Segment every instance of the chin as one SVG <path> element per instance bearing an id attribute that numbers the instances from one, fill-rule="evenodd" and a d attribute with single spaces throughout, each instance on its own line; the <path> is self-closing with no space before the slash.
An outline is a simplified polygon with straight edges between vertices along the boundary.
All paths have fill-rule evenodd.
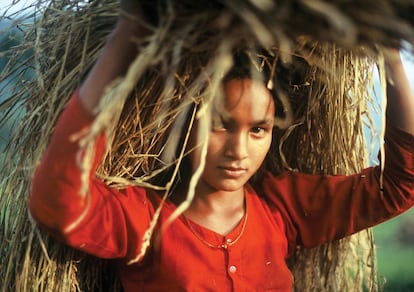
<path id="1" fill-rule="evenodd" d="M 211 178 L 208 180 L 202 178 L 202 185 L 204 185 L 211 189 L 212 191 L 216 191 L 233 192 L 242 189 L 247 182 L 245 179 L 237 180 L 233 179 Z"/>
<path id="2" fill-rule="evenodd" d="M 238 190 L 242 187 L 220 187 L 216 189 L 219 191 L 229 192 L 233 192 Z"/>
<path id="3" fill-rule="evenodd" d="M 225 183 L 218 185 L 217 185 L 216 189 L 219 190 L 223 191 L 230 192 L 236 191 L 244 187 L 245 183 L 236 182 L 238 183 L 231 182 L 233 183 Z"/>

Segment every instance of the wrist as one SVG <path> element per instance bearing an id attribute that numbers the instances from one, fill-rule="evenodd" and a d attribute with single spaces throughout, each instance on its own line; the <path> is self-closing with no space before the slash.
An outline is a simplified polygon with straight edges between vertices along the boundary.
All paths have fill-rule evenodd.
<path id="1" fill-rule="evenodd" d="M 146 21 L 134 15 L 127 12 L 121 10 L 115 28 L 114 33 L 128 37 L 137 38 L 141 39 L 145 36 L 149 34 L 150 30 L 148 26 L 145 22 Z"/>
<path id="2" fill-rule="evenodd" d="M 383 52 L 384 60 L 386 65 L 389 66 L 402 65 L 402 63 L 399 51 L 396 49 L 385 49 Z"/>

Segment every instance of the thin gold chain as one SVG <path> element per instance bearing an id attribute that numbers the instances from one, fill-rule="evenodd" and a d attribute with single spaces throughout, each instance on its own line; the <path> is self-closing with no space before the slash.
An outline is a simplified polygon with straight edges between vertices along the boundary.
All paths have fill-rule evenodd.
<path id="1" fill-rule="evenodd" d="M 203 243 L 208 246 L 212 248 L 221 249 L 226 249 L 232 246 L 238 242 L 244 233 L 248 217 L 248 213 L 247 202 L 246 203 L 245 214 L 243 217 L 243 221 L 241 230 L 237 236 L 233 241 L 223 243 L 223 244 L 219 245 L 215 245 L 207 241 L 193 228 L 192 223 L 188 220 L 186 216 L 183 216 L 192 233 Z"/>

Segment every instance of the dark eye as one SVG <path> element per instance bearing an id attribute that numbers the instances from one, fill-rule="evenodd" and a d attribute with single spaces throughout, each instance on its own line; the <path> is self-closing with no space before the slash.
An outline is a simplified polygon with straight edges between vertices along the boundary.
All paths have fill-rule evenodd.
<path id="1" fill-rule="evenodd" d="M 256 136 L 260 137 L 264 135 L 266 133 L 266 129 L 262 127 L 252 127 L 251 129 L 251 133 L 255 135 Z"/>
<path id="2" fill-rule="evenodd" d="M 256 127 L 252 127 L 250 130 L 250 132 L 253 136 L 257 138 L 261 138 L 263 137 L 270 132 L 271 132 L 272 127 L 268 126 L 260 127 L 262 126 L 258 126 Z"/>

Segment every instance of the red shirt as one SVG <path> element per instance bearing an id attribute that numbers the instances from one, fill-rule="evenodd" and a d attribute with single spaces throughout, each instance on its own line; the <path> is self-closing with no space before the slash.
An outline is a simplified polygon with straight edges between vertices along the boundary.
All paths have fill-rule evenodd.
<path id="1" fill-rule="evenodd" d="M 129 266 L 127 262 L 135 258 L 141 250 L 142 238 L 161 200 L 158 195 L 138 187 L 130 187 L 120 190 L 110 188 L 91 174 L 89 196 L 79 194 L 81 183 L 77 162 L 78 144 L 70 137 L 92 123 L 93 119 L 82 106 L 76 93 L 60 117 L 48 148 L 34 176 L 30 201 L 30 212 L 37 221 L 70 246 L 99 257 L 119 259 L 120 276 L 125 291 L 149 291 L 153 290 L 188 291 L 292 291 L 292 277 L 284 260 L 296 245 L 311 247 L 346 236 L 379 223 L 406 210 L 414 204 L 414 137 L 395 128 L 388 128 L 386 138 L 386 158 L 384 176 L 384 193 L 379 192 L 379 168 L 367 168 L 359 174 L 348 176 L 313 175 L 291 172 L 286 172 L 277 177 L 267 172 L 254 190 L 250 185 L 246 186 L 247 215 L 231 233 L 224 237 L 193 222 L 187 221 L 181 216 L 170 225 L 161 236 L 155 236 L 145 257 L 135 264 Z M 163 207 L 160 217 L 161 226 L 175 209 L 175 205 L 168 201 Z M 104 139 L 97 139 L 97 155 L 91 173 L 94 173 L 103 153 Z M 220 248 L 224 243 L 232 241 L 227 248 Z M 160 234 L 158 227 L 155 234 Z"/>

